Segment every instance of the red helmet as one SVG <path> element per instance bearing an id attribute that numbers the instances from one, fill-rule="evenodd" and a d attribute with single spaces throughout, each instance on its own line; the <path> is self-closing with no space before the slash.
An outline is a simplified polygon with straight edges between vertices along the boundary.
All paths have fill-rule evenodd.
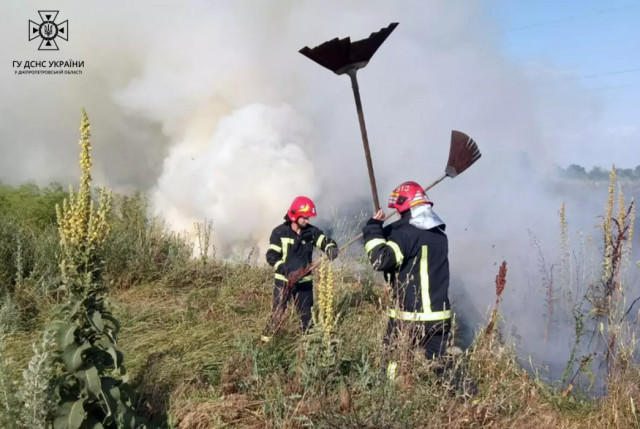
<path id="1" fill-rule="evenodd" d="M 433 205 L 432 201 L 429 201 L 420 184 L 412 181 L 408 181 L 401 184 L 393 190 L 389 197 L 388 203 L 388 207 L 397 209 L 401 213 L 413 207 L 427 203 Z"/>
<path id="2" fill-rule="evenodd" d="M 297 196 L 293 201 L 287 213 L 289 219 L 294 222 L 300 217 L 316 217 L 316 208 L 314 202 L 310 198 L 303 196 Z"/>

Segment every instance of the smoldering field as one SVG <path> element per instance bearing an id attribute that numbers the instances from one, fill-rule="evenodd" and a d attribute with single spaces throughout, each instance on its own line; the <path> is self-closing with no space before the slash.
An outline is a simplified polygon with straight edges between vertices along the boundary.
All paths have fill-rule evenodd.
<path id="1" fill-rule="evenodd" d="M 303 193 L 315 199 L 319 209 L 318 225 L 331 230 L 335 219 L 351 219 L 371 210 L 367 172 L 348 78 L 333 75 L 297 53 L 302 46 L 313 46 L 336 36 L 359 39 L 395 21 L 401 23 L 358 77 L 381 202 L 395 185 L 409 179 L 426 184 L 444 172 L 451 129 L 463 130 L 477 140 L 484 157 L 460 177 L 440 183 L 430 194 L 437 212 L 446 221 L 451 247 L 452 296 L 473 315 L 466 322 L 473 330 L 494 300 L 494 278 L 503 259 L 510 265 L 503 305 L 505 335 L 517 342 L 522 359 L 533 353 L 535 362 L 550 364 L 554 375 L 561 373 L 574 340 L 570 305 L 556 310 L 548 339 L 544 333 L 549 315 L 545 281 L 559 257 L 560 231 L 558 212 L 565 201 L 573 258 L 583 271 L 593 262 L 581 253 L 579 233 L 593 234 L 593 254 L 601 254 L 601 233 L 595 228 L 606 204 L 606 184 L 567 183 L 553 179 L 559 149 L 568 135 L 587 135 L 598 114 L 598 101 L 580 90 L 579 84 L 562 83 L 571 96 L 555 99 L 554 69 L 541 68 L 534 76 L 501 55 L 492 22 L 480 5 L 460 2 L 413 2 L 401 5 L 379 2 L 314 3 L 310 2 L 217 2 L 193 1 L 186 4 L 143 2 L 122 6 L 59 4 L 75 35 L 64 46 L 64 56 L 86 62 L 84 75 L 55 80 L 41 77 L 2 79 L 0 180 L 11 183 L 59 181 L 70 184 L 76 177 L 76 131 L 80 106 L 86 107 L 93 124 L 94 174 L 97 182 L 120 192 L 143 191 L 151 198 L 151 215 L 161 215 L 175 231 L 192 231 L 193 223 L 211 219 L 214 226 L 212 238 L 218 258 L 242 258 L 255 246 L 261 264 L 269 233 L 280 220 L 292 198 Z M 1 40 L 3 64 L 17 58 L 47 59 L 49 55 L 21 42 L 22 20 L 15 20 L 12 35 Z M 32 16 L 36 1 L 2 6 L 13 16 Z M 629 270 L 630 299 L 639 294 L 637 276 Z M 638 189 L 624 187 L 628 201 Z M 599 142 L 584 139 L 584 151 Z M 566 291 L 556 289 L 558 302 Z"/>

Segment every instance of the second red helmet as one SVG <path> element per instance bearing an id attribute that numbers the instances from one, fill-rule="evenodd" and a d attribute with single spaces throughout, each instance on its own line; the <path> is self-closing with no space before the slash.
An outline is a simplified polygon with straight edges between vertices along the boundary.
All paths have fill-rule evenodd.
<path id="1" fill-rule="evenodd" d="M 393 190 L 389 197 L 388 203 L 388 207 L 397 209 L 400 214 L 411 208 L 423 204 L 434 204 L 428 200 L 421 185 L 412 181 L 408 181 L 401 184 Z"/>
<path id="2" fill-rule="evenodd" d="M 297 196 L 293 201 L 287 213 L 289 219 L 294 222 L 300 217 L 313 217 L 317 216 L 316 209 L 314 202 L 310 198 L 303 196 Z"/>

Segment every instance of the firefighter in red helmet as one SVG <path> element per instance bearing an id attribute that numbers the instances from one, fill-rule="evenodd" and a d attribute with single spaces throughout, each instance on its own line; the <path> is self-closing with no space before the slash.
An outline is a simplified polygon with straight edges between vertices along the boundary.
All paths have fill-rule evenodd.
<path id="1" fill-rule="evenodd" d="M 445 354 L 449 335 L 451 312 L 448 295 L 449 281 L 448 240 L 445 231 L 445 225 L 432 209 L 433 203 L 429 201 L 421 186 L 415 182 L 409 181 L 401 184 L 391 192 L 388 202 L 388 207 L 398 209 L 401 219 L 383 228 L 384 211 L 380 210 L 368 221 L 363 230 L 365 250 L 374 269 L 383 272 L 392 289 L 393 303 L 388 312 L 388 324 L 384 342 L 391 357 L 400 331 L 407 333 L 413 344 L 423 349 L 426 357 L 431 359 Z M 397 370 L 397 362 L 390 357 L 387 363 L 387 376 L 391 379 L 395 378 Z"/>
<path id="2" fill-rule="evenodd" d="M 275 269 L 275 283 L 273 299 L 273 311 L 275 312 L 279 305 L 286 306 L 289 300 L 293 298 L 299 315 L 303 332 L 307 330 L 311 322 L 311 309 L 313 305 L 313 295 L 312 274 L 308 274 L 297 281 L 291 292 L 284 298 L 282 294 L 289 281 L 289 276 L 299 270 L 308 266 L 311 262 L 314 247 L 324 252 L 331 261 L 338 256 L 338 248 L 335 241 L 323 233 L 323 231 L 309 223 L 309 218 L 317 216 L 315 204 L 310 198 L 303 196 L 298 196 L 293 201 L 284 218 L 284 222 L 273 229 L 270 238 L 269 248 L 266 254 L 266 261 Z M 263 341 L 269 341 L 270 337 L 262 336 Z"/>

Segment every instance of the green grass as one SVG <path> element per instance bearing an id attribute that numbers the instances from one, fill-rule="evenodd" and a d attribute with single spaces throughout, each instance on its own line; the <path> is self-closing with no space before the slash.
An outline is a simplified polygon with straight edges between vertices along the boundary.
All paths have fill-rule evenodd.
<path id="1" fill-rule="evenodd" d="M 430 363 L 418 358 L 394 386 L 384 382 L 379 364 L 382 336 L 385 329 L 385 316 L 377 301 L 358 300 L 357 305 L 344 305 L 337 335 L 339 340 L 338 361 L 334 367 L 321 368 L 315 343 L 298 335 L 295 314 L 290 312 L 281 336 L 265 346 L 258 339 L 270 313 L 271 299 L 271 275 L 267 269 L 216 263 L 192 263 L 190 271 L 191 285 L 175 285 L 167 279 L 114 291 L 110 303 L 121 325 L 119 344 L 123 352 L 130 379 L 141 396 L 140 411 L 170 426 L 184 428 L 233 427 L 391 427 L 631 427 L 597 422 L 613 409 L 606 399 L 581 403 L 562 397 L 539 380 L 531 379 L 516 363 L 513 349 L 492 340 L 457 361 L 467 368 L 466 374 L 479 385 L 478 397 L 453 387 L 453 376 L 443 381 L 435 377 Z M 17 382 L 31 355 L 31 344 L 39 339 L 39 331 L 19 330 L 8 337 L 7 348 L 13 360 L 12 375 Z M 351 283 L 338 284 L 337 301 L 349 302 L 362 291 Z M 619 420 L 628 422 L 630 412 L 621 407 Z M 635 376 L 623 383 L 627 387 L 640 379 Z M 637 402 L 640 398 L 636 388 L 631 397 Z"/>

